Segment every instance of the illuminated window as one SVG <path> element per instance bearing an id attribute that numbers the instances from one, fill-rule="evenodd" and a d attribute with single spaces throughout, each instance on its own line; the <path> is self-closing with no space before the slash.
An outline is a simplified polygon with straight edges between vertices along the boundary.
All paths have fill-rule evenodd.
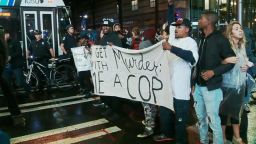
<path id="1" fill-rule="evenodd" d="M 156 1 L 154 0 L 150 0 L 150 7 L 155 7 L 155 5 Z"/>
<path id="2" fill-rule="evenodd" d="M 133 0 L 131 1 L 132 7 L 132 11 L 138 10 L 138 0 Z"/>

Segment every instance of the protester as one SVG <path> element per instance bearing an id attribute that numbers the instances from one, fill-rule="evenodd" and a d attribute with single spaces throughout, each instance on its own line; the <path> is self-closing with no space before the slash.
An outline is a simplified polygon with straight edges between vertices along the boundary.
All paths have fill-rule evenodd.
<path id="1" fill-rule="evenodd" d="M 211 11 L 204 11 L 199 20 L 199 28 L 202 29 L 203 34 L 200 41 L 199 46 L 199 60 L 196 67 L 195 74 L 195 90 L 193 94 L 196 112 L 198 120 L 199 126 L 200 139 L 200 143 L 209 143 L 208 132 L 208 122 L 213 134 L 213 144 L 223 144 L 223 135 L 221 125 L 221 121 L 219 115 L 219 110 L 220 104 L 223 99 L 223 94 L 221 89 L 222 83 L 222 75 L 233 68 L 234 64 L 222 64 L 223 60 L 228 57 L 235 56 L 235 54 L 231 48 L 229 41 L 219 32 L 215 30 L 215 26 L 218 20 L 218 17 L 216 13 Z"/>
<path id="2" fill-rule="evenodd" d="M 6 30 L 5 33 L 5 40 L 7 45 L 8 57 L 8 61 L 3 72 L 3 77 L 8 81 L 9 85 L 12 85 L 13 80 L 13 76 L 15 76 L 16 83 L 15 84 L 20 87 L 24 88 L 25 92 L 26 90 L 26 96 L 27 94 L 30 98 L 32 97 L 31 92 L 31 88 L 25 81 L 25 79 L 23 73 L 24 59 L 23 59 L 21 46 L 19 41 L 12 39 L 10 32 Z"/>
<path id="3" fill-rule="evenodd" d="M 228 119 L 229 118 L 231 119 L 231 123 L 233 128 L 233 137 L 232 142 L 236 144 L 243 144 L 242 138 L 240 136 L 240 131 L 239 122 L 240 116 L 239 116 L 243 100 L 244 95 L 245 97 L 246 79 L 247 79 L 246 74 L 248 68 L 252 63 L 248 61 L 248 58 L 246 54 L 246 48 L 245 50 L 246 41 L 244 33 L 241 26 L 239 22 L 233 21 L 227 27 L 225 33 L 225 35 L 228 39 L 231 45 L 232 50 L 236 53 L 236 57 L 230 57 L 225 59 L 223 63 L 234 63 L 235 65 L 233 69 L 224 74 L 223 75 L 223 88 L 222 86 L 223 94 L 223 100 L 221 103 L 220 110 L 220 114 L 223 134 L 224 142 L 225 143 L 227 142 L 226 135 L 226 127 Z"/>
<path id="4" fill-rule="evenodd" d="M 113 30 L 116 34 L 117 33 L 118 36 L 121 40 L 123 49 L 124 48 L 128 48 L 129 46 L 125 43 L 127 43 L 127 39 L 126 35 L 122 32 L 121 25 L 118 23 L 117 23 L 113 25 Z"/>
<path id="5" fill-rule="evenodd" d="M 104 17 L 102 26 L 101 30 L 101 34 L 100 38 L 96 44 L 103 45 L 113 44 L 113 45 L 117 46 L 122 47 L 122 43 L 120 39 L 117 34 L 118 33 L 113 32 L 113 28 L 112 30 L 114 20 L 110 18 L 105 18 Z"/>
<path id="6" fill-rule="evenodd" d="M 3 78 L 2 73 L 4 69 L 6 62 L 8 58 L 7 55 L 6 46 L 4 42 L 4 39 L 2 35 L 0 35 L 0 85 L 2 89 L 4 97 L 7 101 L 8 110 L 10 111 L 14 126 L 24 126 L 25 124 L 25 119 L 21 113 L 20 109 L 19 108 L 15 98 L 10 88 L 10 86 L 8 82 Z"/>
<path id="7" fill-rule="evenodd" d="M 111 18 L 103 18 L 103 22 L 101 30 L 100 38 L 96 43 L 96 44 L 105 46 L 108 45 L 113 45 L 121 47 L 122 45 L 121 41 L 117 34 L 112 30 L 114 20 Z M 97 103 L 93 106 L 106 105 L 104 106 L 109 108 L 103 113 L 102 114 L 106 116 L 111 116 L 111 119 L 114 120 L 118 118 L 119 117 L 117 113 L 120 111 L 120 104 L 121 98 L 114 97 L 110 96 L 103 96 L 102 95 L 101 100 L 103 103 Z"/>
<path id="8" fill-rule="evenodd" d="M 186 137 L 187 137 L 186 131 L 186 127 L 188 119 L 189 108 L 189 104 L 191 88 L 191 71 L 192 67 L 196 65 L 198 58 L 198 47 L 196 41 L 189 36 L 189 32 L 191 31 L 191 23 L 188 19 L 184 19 L 180 18 L 174 23 L 170 27 L 170 31 L 169 38 L 168 42 L 163 42 L 163 48 L 166 50 L 170 50 L 172 59 L 170 62 L 171 72 L 172 73 L 171 78 L 171 82 L 173 93 L 173 99 L 175 115 L 175 135 L 176 143 L 185 144 L 187 143 Z"/>
<path id="9" fill-rule="evenodd" d="M 144 110 L 145 120 L 143 122 L 145 126 L 144 131 L 144 132 L 137 135 L 138 138 L 144 138 L 149 136 L 153 134 L 154 133 L 155 123 L 155 119 L 157 111 L 157 106 L 152 104 L 144 103 L 142 103 L 143 108 Z M 144 40 L 140 43 L 139 48 L 139 49 L 143 49 L 151 46 L 155 44 L 156 42 L 155 38 L 156 32 L 154 29 L 148 28 L 150 29 L 146 29 L 143 33 Z"/>
<path id="10" fill-rule="evenodd" d="M 82 71 L 78 72 L 80 87 L 80 94 L 84 94 L 87 98 L 88 97 L 92 95 L 91 92 L 93 92 L 93 85 L 91 79 L 91 74 L 90 70 L 85 70 L 87 71 Z M 81 32 L 78 39 L 78 44 L 76 45 L 80 46 L 84 46 L 84 50 L 85 49 L 90 52 L 91 51 L 90 46 L 91 48 L 91 43 L 88 36 L 86 32 Z"/>
<path id="11" fill-rule="evenodd" d="M 138 50 L 139 48 L 139 44 L 140 44 L 142 40 L 141 39 L 139 26 L 138 28 L 137 26 L 133 28 L 132 31 L 132 38 L 131 45 L 131 49 Z"/>

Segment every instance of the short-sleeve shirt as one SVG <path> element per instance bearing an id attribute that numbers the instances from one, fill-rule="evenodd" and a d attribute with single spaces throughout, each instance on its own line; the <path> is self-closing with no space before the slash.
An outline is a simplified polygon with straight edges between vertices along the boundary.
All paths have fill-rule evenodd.
<path id="1" fill-rule="evenodd" d="M 67 52 L 71 52 L 71 48 L 76 47 L 77 46 L 76 37 L 72 35 L 68 34 L 66 34 L 63 38 L 61 43 L 65 44 L 64 45 L 64 47 Z"/>
<path id="2" fill-rule="evenodd" d="M 50 50 L 51 48 L 48 42 L 42 39 L 38 41 L 35 41 L 37 40 L 31 42 L 30 47 L 29 45 L 29 50 L 31 54 L 35 57 L 42 59 L 49 59 L 51 57 Z"/>

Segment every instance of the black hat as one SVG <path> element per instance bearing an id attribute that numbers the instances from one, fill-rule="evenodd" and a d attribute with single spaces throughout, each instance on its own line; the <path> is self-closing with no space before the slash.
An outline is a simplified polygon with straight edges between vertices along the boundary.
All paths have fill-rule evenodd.
<path id="1" fill-rule="evenodd" d="M 175 22 L 170 25 L 177 26 L 178 26 L 182 25 L 188 27 L 189 29 L 193 28 L 191 26 L 191 24 L 190 20 L 189 20 L 185 18 L 183 19 L 184 18 L 180 18 Z"/>
<path id="2" fill-rule="evenodd" d="M 108 26 L 112 27 L 114 23 L 114 19 L 112 18 L 103 18 L 102 21 L 103 21 L 102 25 L 104 26 Z"/>
<path id="3" fill-rule="evenodd" d="M 39 30 L 35 30 L 33 31 L 34 35 L 41 35 L 43 33 Z"/>
<path id="4" fill-rule="evenodd" d="M 67 30 L 71 27 L 72 27 L 74 26 L 70 24 L 66 26 L 66 30 Z"/>

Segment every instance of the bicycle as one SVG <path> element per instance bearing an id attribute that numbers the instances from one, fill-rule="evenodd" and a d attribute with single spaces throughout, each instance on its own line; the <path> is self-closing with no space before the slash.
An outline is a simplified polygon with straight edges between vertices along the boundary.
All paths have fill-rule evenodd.
<path id="1" fill-rule="evenodd" d="M 29 61 L 31 61 L 28 67 L 27 71 L 24 71 L 25 80 L 28 85 L 34 90 L 37 90 L 39 87 L 39 78 L 38 74 L 39 74 L 43 75 L 47 83 L 48 84 L 46 85 L 51 87 L 55 85 L 58 88 L 62 90 L 69 90 L 76 86 L 77 84 L 77 74 L 76 69 L 69 64 L 70 60 L 70 58 L 62 59 L 50 59 L 50 63 L 48 63 L 48 67 L 45 66 L 37 61 L 36 58 L 30 57 Z M 49 70 L 49 78 L 47 75 L 47 70 Z M 36 74 L 36 69 L 38 70 Z"/>

